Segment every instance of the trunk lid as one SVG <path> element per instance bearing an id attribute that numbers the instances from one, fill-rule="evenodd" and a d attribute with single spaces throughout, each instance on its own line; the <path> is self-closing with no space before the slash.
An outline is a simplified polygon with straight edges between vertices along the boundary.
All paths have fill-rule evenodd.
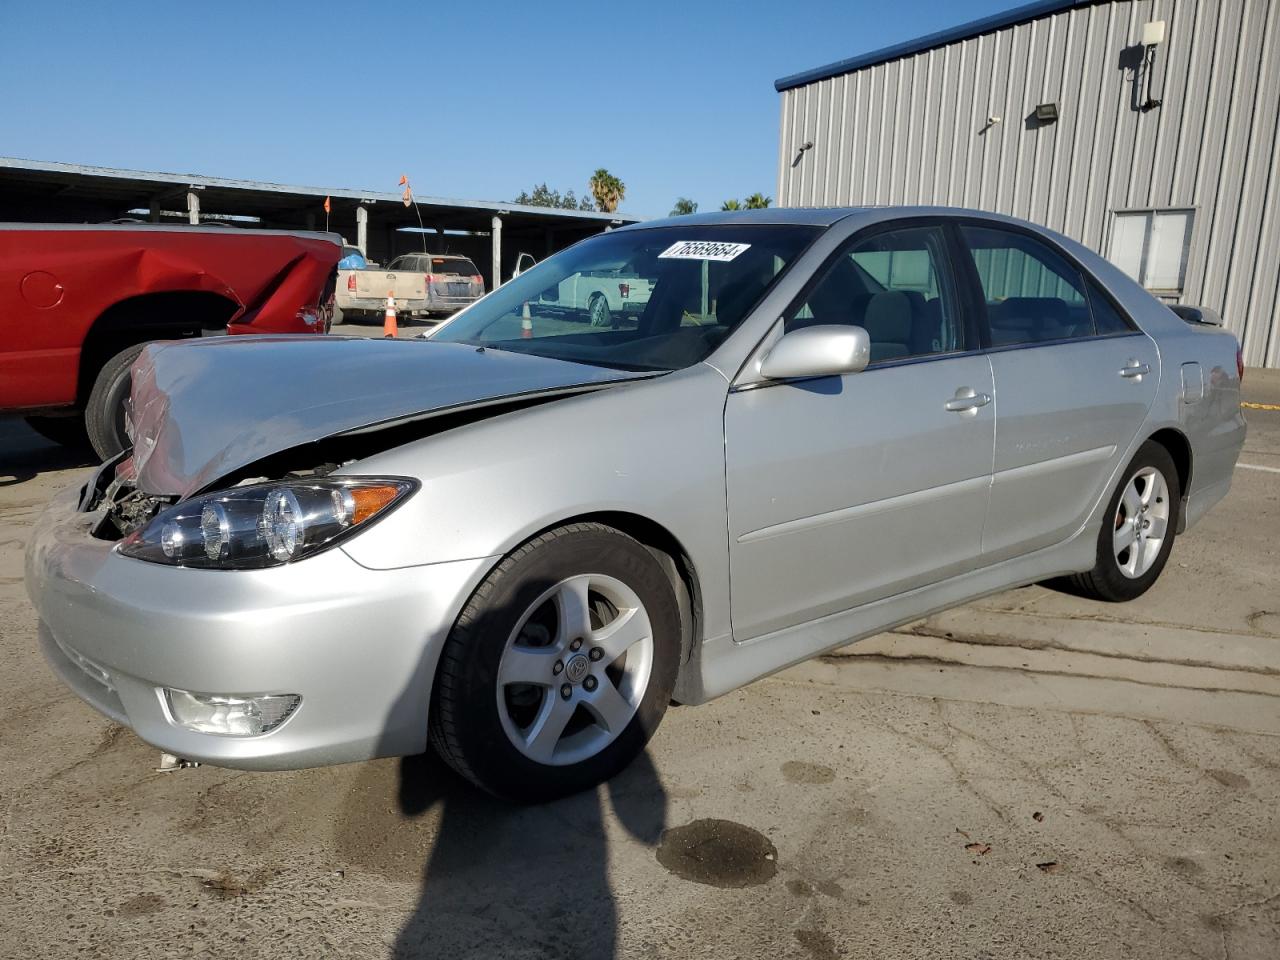
<path id="1" fill-rule="evenodd" d="M 378 298 L 385 299 L 389 293 L 395 297 L 397 301 L 420 300 L 426 298 L 426 279 L 424 273 L 404 271 L 389 271 L 383 268 L 356 271 L 354 275 L 356 279 L 356 288 L 354 295 L 361 298 Z"/>

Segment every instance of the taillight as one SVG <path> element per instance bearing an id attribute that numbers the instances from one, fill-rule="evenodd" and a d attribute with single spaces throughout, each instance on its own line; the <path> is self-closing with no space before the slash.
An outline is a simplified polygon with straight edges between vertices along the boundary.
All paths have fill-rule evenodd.
<path id="1" fill-rule="evenodd" d="M 1243 361 L 1242 347 L 1238 346 L 1237 351 L 1237 367 L 1239 380 L 1242 382 L 1245 368 Z"/>
<path id="2" fill-rule="evenodd" d="M 430 285 L 434 283 L 436 279 L 434 274 L 429 273 L 425 275 L 425 280 L 426 284 Z"/>
<path id="3" fill-rule="evenodd" d="M 471 283 L 483 286 L 483 279 L 481 275 L 477 274 L 471 276 Z"/>
<path id="4" fill-rule="evenodd" d="M 629 283 L 619 283 L 618 285 L 619 293 L 622 298 L 629 298 Z"/>
<path id="5" fill-rule="evenodd" d="M 353 273 L 348 276 L 347 285 L 348 292 L 355 292 L 357 289 L 357 282 L 355 274 Z"/>

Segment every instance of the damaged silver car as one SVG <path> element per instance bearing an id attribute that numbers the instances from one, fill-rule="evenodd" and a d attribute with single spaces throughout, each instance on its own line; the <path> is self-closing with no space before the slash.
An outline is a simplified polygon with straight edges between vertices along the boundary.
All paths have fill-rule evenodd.
<path id="1" fill-rule="evenodd" d="M 535 801 L 586 788 L 617 772 L 643 748 L 671 702 L 697 704 L 824 651 L 983 594 L 1048 578 L 1102 601 L 1136 598 L 1158 578 L 1177 536 L 1227 493 L 1244 434 L 1237 341 L 1213 323 L 1184 321 L 1104 260 L 1071 240 L 1012 219 L 949 209 L 768 210 L 629 226 L 585 241 L 524 273 L 420 340 L 247 338 L 150 345 L 134 368 L 131 449 L 52 501 L 29 542 L 26 575 L 48 661 L 77 695 L 174 756 L 251 770 L 289 768 L 437 750 L 461 775 L 502 797 Z M 644 303 L 591 325 L 559 308 L 558 293 L 582 277 L 614 284 L 619 304 L 642 292 Z"/>

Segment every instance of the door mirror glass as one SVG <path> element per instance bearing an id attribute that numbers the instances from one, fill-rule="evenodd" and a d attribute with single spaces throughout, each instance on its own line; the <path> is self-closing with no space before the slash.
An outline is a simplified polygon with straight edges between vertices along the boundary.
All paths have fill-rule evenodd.
<path id="1" fill-rule="evenodd" d="M 834 325 L 817 325 L 803 328 L 784 334 L 770 350 L 761 363 L 760 372 L 763 377 L 775 380 L 839 375 L 859 372 L 867 366 L 870 358 L 870 340 L 866 330 L 858 326 Z"/>

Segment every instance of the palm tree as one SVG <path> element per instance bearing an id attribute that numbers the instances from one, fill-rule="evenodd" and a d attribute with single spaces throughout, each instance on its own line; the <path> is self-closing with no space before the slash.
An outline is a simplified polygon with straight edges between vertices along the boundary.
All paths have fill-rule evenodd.
<path id="1" fill-rule="evenodd" d="M 737 211 L 743 209 L 742 205 L 738 199 L 728 199 L 722 204 L 721 211 Z"/>
<path id="2" fill-rule="evenodd" d="M 603 212 L 615 212 L 619 204 L 625 198 L 625 184 L 619 179 L 611 174 L 605 168 L 598 168 L 589 181 L 589 188 L 595 199 L 597 208 Z"/>
<path id="3" fill-rule="evenodd" d="M 765 209 L 771 204 L 772 198 L 764 196 L 759 191 L 746 198 L 743 204 L 744 209 Z"/>
<path id="4" fill-rule="evenodd" d="M 680 197 L 676 201 L 669 215 L 674 216 L 688 215 L 696 212 L 699 204 L 685 197 Z"/>

